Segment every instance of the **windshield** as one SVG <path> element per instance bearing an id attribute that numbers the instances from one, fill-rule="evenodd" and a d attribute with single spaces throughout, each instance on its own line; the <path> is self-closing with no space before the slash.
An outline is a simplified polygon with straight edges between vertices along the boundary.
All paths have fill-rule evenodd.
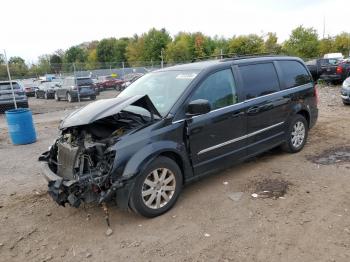
<path id="1" fill-rule="evenodd" d="M 78 77 L 77 81 L 77 85 L 79 86 L 92 85 L 93 83 L 92 79 L 90 78 L 81 78 L 79 79 Z"/>
<path id="2" fill-rule="evenodd" d="M 0 83 L 0 91 L 11 90 L 11 86 L 10 83 Z M 18 83 L 12 83 L 13 89 L 20 89 L 20 87 Z"/>
<path id="3" fill-rule="evenodd" d="M 175 103 L 186 88 L 197 75 L 199 71 L 193 70 L 189 71 L 165 71 L 149 73 L 142 77 L 137 80 L 133 83 L 118 96 L 125 97 L 131 97 L 137 95 L 148 95 L 154 105 L 160 114 L 164 116 L 168 113 L 171 108 Z"/>

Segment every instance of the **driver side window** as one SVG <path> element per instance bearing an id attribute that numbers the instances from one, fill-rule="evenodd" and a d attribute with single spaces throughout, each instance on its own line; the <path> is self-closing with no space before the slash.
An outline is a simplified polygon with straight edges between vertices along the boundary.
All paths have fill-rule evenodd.
<path id="1" fill-rule="evenodd" d="M 231 69 L 225 69 L 212 74 L 203 81 L 194 93 L 191 99 L 193 101 L 199 99 L 204 99 L 209 101 L 212 110 L 218 109 L 224 107 L 237 103 L 238 101 L 235 84 L 233 76 Z"/>

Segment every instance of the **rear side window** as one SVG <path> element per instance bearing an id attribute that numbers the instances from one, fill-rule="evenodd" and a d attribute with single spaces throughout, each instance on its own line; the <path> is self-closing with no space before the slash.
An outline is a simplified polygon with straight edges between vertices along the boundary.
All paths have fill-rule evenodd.
<path id="1" fill-rule="evenodd" d="M 277 73 L 273 64 L 271 63 L 264 63 L 262 64 L 256 64 L 241 66 L 239 68 L 243 83 L 243 87 L 245 94 L 245 99 L 250 99 L 269 94 L 273 93 L 280 90 L 279 87 L 279 83 Z"/>
<path id="2" fill-rule="evenodd" d="M 285 85 L 284 89 L 286 89 L 306 84 L 312 81 L 305 67 L 300 63 L 296 61 L 280 61 L 278 62 L 283 74 Z"/>
<path id="3" fill-rule="evenodd" d="M 237 98 L 235 85 L 233 75 L 231 69 L 226 69 L 212 74 L 203 81 L 193 95 L 191 101 L 199 99 L 203 99 L 208 100 L 211 106 L 211 110 L 213 110 L 227 106 L 237 103 Z"/>
<path id="4" fill-rule="evenodd" d="M 4 91 L 11 90 L 11 86 L 9 82 L 5 82 L 7 83 L 0 83 L 0 91 Z M 12 82 L 12 85 L 13 89 L 20 89 L 20 87 L 18 83 L 14 82 Z"/>

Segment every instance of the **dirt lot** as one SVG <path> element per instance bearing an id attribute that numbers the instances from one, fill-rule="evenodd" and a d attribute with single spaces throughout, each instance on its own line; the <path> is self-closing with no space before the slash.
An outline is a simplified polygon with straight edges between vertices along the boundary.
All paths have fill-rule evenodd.
<path id="1" fill-rule="evenodd" d="M 40 175 L 40 166 L 36 160 L 39 154 L 46 149 L 56 136 L 59 118 L 71 111 L 76 104 L 49 102 L 42 100 L 31 103 L 35 116 L 36 126 L 39 139 L 35 144 L 23 146 L 12 146 L 7 137 L 4 118 L 0 118 L 0 261 L 185 261 L 345 261 L 350 261 L 350 149 L 349 145 L 350 109 L 341 103 L 338 87 L 321 88 L 320 116 L 317 126 L 310 132 L 309 141 L 303 151 L 293 155 L 283 153 L 277 149 L 220 173 L 209 177 L 185 188 L 176 205 L 170 212 L 158 218 L 146 219 L 129 212 L 124 212 L 111 207 L 111 222 L 114 233 L 108 238 L 105 234 L 106 228 L 101 207 L 87 206 L 78 209 L 58 207 L 46 194 L 46 184 Z M 284 196 L 278 195 L 273 198 L 257 197 L 250 196 L 267 185 L 269 189 L 281 184 L 287 192 Z M 102 97 L 112 93 L 102 93 Z"/>

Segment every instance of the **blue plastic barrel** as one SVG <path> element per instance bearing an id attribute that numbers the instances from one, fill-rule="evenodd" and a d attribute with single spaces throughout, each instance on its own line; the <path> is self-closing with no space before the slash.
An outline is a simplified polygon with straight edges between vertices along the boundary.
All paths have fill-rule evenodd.
<path id="1" fill-rule="evenodd" d="M 11 140 L 13 144 L 25 144 L 34 143 L 36 140 L 36 134 L 33 122 L 32 113 L 30 109 L 24 108 L 19 108 L 17 109 L 9 110 L 5 112 L 8 125 L 8 128 Z"/>

